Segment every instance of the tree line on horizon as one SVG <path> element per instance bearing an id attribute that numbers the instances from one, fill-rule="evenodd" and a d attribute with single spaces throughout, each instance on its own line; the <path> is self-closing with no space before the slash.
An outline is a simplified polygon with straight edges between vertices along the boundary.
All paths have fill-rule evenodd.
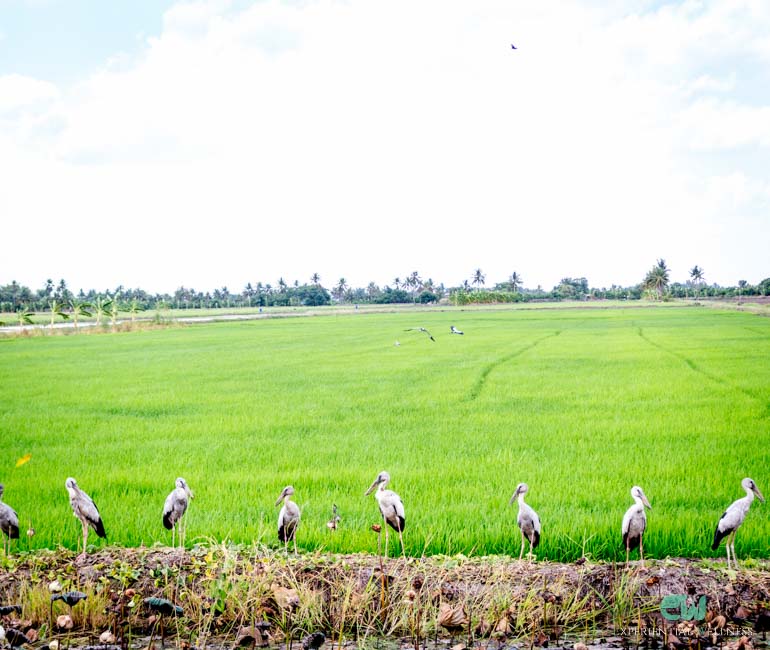
<path id="1" fill-rule="evenodd" d="M 697 265 L 690 269 L 686 283 L 670 282 L 670 269 L 664 259 L 658 259 L 639 284 L 627 287 L 614 284 L 610 287 L 592 288 L 585 277 L 574 278 L 566 277 L 550 290 L 524 287 L 522 275 L 514 271 L 506 280 L 487 288 L 485 275 L 479 267 L 459 286 L 447 288 L 444 284 L 421 278 L 417 270 L 382 287 L 371 281 L 366 287 L 351 287 L 343 277 L 330 288 L 323 287 L 319 273 L 314 273 L 307 283 L 294 282 L 290 285 L 281 277 L 276 284 L 257 282 L 247 284 L 242 291 L 233 294 L 225 286 L 210 292 L 202 292 L 181 286 L 173 294 L 163 293 L 151 294 L 139 288 L 132 289 L 119 286 L 112 290 L 98 291 L 94 289 L 72 292 L 63 278 L 56 284 L 50 279 L 46 280 L 43 287 L 35 291 L 14 281 L 0 287 L 0 312 L 31 315 L 36 312 L 50 312 L 52 317 L 73 318 L 76 324 L 78 316 L 114 319 L 117 312 L 131 313 L 132 320 L 139 311 L 173 309 L 202 309 L 260 307 L 315 306 L 338 303 L 373 304 L 416 303 L 427 304 L 447 301 L 452 304 L 603 299 L 637 300 L 642 299 L 664 300 L 674 298 L 723 297 L 770 295 L 770 277 L 754 285 L 742 280 L 734 288 L 707 283 L 704 270 Z"/>

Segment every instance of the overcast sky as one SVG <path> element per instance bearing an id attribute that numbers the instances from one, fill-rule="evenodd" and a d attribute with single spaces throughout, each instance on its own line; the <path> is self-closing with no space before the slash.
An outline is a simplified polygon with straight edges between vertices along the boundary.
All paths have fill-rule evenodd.
<path id="1" fill-rule="evenodd" d="M 704 267 L 707 281 L 727 285 L 770 277 L 770 2 L 764 0 L 651 1 L 547 0 L 290 0 L 172 2 L 168 0 L 0 0 L 0 285 L 15 280 L 34 289 L 63 277 L 71 289 L 140 287 L 151 292 L 173 292 L 180 284 L 205 292 L 224 286 L 237 293 L 249 282 L 307 281 L 316 271 L 328 287 L 344 276 L 350 285 L 387 284 L 414 271 L 453 286 L 482 268 L 489 286 L 519 272 L 528 287 L 552 288 L 563 276 L 587 277 L 592 287 L 637 283 L 660 256 L 667 260 L 673 281 L 685 281 L 693 265 Z"/>

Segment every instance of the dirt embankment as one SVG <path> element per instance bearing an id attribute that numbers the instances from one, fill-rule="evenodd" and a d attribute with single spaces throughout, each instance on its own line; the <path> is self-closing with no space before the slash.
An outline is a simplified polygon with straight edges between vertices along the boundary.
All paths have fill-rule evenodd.
<path id="1" fill-rule="evenodd" d="M 22 610 L 0 618 L 5 629 L 18 629 L 41 641 L 76 633 L 86 640 L 95 640 L 108 628 L 116 634 L 117 642 L 156 629 L 163 617 L 144 600 L 161 597 L 181 607 L 184 613 L 165 623 L 165 633 L 172 630 L 199 647 L 215 637 L 229 646 L 256 629 L 255 642 L 277 642 L 319 631 L 339 643 L 391 636 L 410 639 L 410 645 L 431 638 L 455 636 L 470 644 L 483 640 L 527 639 L 530 644 L 557 644 L 566 637 L 590 641 L 613 636 L 622 644 L 662 636 L 664 645 L 678 629 L 680 647 L 709 640 L 716 645 L 747 634 L 761 644 L 759 633 L 766 623 L 770 604 L 770 562 L 758 563 L 751 570 L 727 571 L 723 562 L 679 559 L 649 561 L 646 567 L 584 562 L 574 564 L 526 563 L 503 557 L 471 558 L 460 557 L 400 558 L 382 562 L 375 555 L 285 555 L 258 548 L 244 549 L 221 545 L 182 551 L 165 548 L 106 549 L 79 560 L 69 551 L 43 552 L 10 557 L 0 565 L 0 605 L 19 604 Z M 88 597 L 72 607 L 50 598 L 59 585 L 63 591 L 80 590 Z M 71 614 L 72 630 L 57 627 L 57 617 Z"/>

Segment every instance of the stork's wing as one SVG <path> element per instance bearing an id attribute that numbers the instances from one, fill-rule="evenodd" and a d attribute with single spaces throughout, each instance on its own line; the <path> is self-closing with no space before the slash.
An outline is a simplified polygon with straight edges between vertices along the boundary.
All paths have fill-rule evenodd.
<path id="1" fill-rule="evenodd" d="M 89 495 L 81 490 L 78 495 L 77 504 L 77 510 L 85 520 L 95 531 L 98 537 L 106 538 L 106 534 L 100 514 L 96 505 Z"/>
<path id="2" fill-rule="evenodd" d="M 11 507 L 6 504 L 0 503 L 0 530 L 4 533 L 11 539 L 19 539 L 19 528 L 18 515 Z"/>

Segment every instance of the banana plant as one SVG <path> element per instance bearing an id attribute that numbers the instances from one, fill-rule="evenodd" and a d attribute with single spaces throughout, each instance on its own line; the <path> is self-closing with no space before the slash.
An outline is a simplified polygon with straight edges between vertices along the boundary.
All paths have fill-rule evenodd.
<path id="1" fill-rule="evenodd" d="M 65 320 L 69 320 L 69 314 L 64 311 L 64 304 L 61 300 L 53 299 L 49 301 L 49 306 L 51 314 L 50 327 L 52 331 L 55 319 L 56 316 L 60 316 Z"/>
<path id="2" fill-rule="evenodd" d="M 35 313 L 25 306 L 20 311 L 16 312 L 16 316 L 19 326 L 29 325 L 33 324 L 32 318 Z"/>
<path id="3" fill-rule="evenodd" d="M 112 299 L 109 311 L 109 314 L 111 319 L 112 331 L 116 331 L 116 324 L 119 312 L 124 310 L 122 310 L 116 296 L 116 297 Z"/>
<path id="4" fill-rule="evenodd" d="M 92 308 L 91 303 L 84 301 L 80 301 L 74 298 L 69 300 L 69 306 L 75 330 L 77 330 L 78 326 L 78 319 L 80 316 L 91 317 L 92 313 L 88 310 Z"/>
<path id="5" fill-rule="evenodd" d="M 96 324 L 101 326 L 102 318 L 108 314 L 113 302 L 113 300 L 109 298 L 104 298 L 100 296 L 96 298 L 92 305 L 93 312 L 96 316 Z"/>
<path id="6" fill-rule="evenodd" d="M 144 310 L 144 307 L 142 307 L 137 298 L 132 298 L 128 306 L 127 310 L 131 315 L 131 322 L 133 325 L 137 313 Z"/>

